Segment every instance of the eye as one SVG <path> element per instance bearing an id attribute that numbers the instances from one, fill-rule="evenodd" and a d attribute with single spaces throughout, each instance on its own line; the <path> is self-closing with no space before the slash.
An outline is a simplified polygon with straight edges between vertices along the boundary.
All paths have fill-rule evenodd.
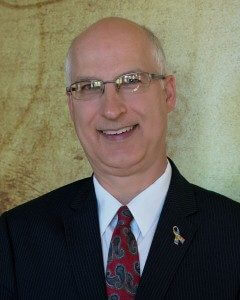
<path id="1" fill-rule="evenodd" d="M 141 83 L 141 76 L 138 74 L 131 74 L 123 76 L 123 84 L 132 85 Z"/>
<path id="2" fill-rule="evenodd" d="M 77 90 L 83 91 L 81 92 L 92 90 L 92 82 L 90 81 L 88 82 L 81 82 L 79 85 L 79 89 Z"/>
<path id="3" fill-rule="evenodd" d="M 137 72 L 135 73 L 131 73 L 125 74 L 119 77 L 116 81 L 117 87 L 118 89 L 130 94 L 133 93 L 138 93 L 144 91 L 144 89 L 148 86 L 150 81 L 149 74 L 150 73 L 142 72 Z"/>
<path id="4" fill-rule="evenodd" d="M 82 93 L 86 93 L 93 92 L 101 90 L 101 85 L 102 87 L 101 81 L 95 80 L 91 80 L 89 81 L 83 81 L 78 83 L 77 86 L 76 91 Z"/>

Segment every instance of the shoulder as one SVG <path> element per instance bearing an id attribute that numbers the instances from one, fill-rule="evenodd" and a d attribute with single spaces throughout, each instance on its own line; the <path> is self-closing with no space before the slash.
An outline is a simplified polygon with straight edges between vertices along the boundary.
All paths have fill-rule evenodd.
<path id="1" fill-rule="evenodd" d="M 212 230 L 218 230 L 217 228 L 231 229 L 235 229 L 240 228 L 240 203 L 232 200 L 225 196 L 212 191 L 208 190 L 196 185 L 189 182 L 181 175 L 174 163 L 170 160 L 172 168 L 172 174 L 171 183 L 169 189 L 171 191 L 171 195 L 172 199 L 176 198 L 175 202 L 178 207 L 185 212 L 190 213 L 196 212 L 197 220 L 199 220 L 203 227 L 208 228 L 212 228 Z"/>
<path id="2" fill-rule="evenodd" d="M 16 207 L 2 214 L 8 218 L 14 218 L 22 216 L 26 216 L 26 215 L 30 216 L 45 214 L 43 215 L 49 214 L 53 215 L 58 214 L 66 209 L 71 205 L 71 201 L 77 197 L 82 198 L 80 197 L 88 193 L 93 186 L 91 176 L 56 189 L 27 202 Z"/>
<path id="3" fill-rule="evenodd" d="M 172 193 L 176 193 L 177 195 L 181 195 L 181 197 L 187 201 L 180 201 L 185 205 L 191 206 L 196 205 L 197 210 L 201 212 L 205 211 L 210 213 L 208 214 L 219 214 L 224 213 L 225 216 L 229 214 L 239 216 L 240 212 L 240 203 L 237 202 L 225 196 L 210 190 L 201 187 L 191 183 L 184 178 L 179 171 L 174 163 L 169 159 L 171 164 L 172 170 L 172 176 L 170 185 L 169 189 L 172 190 Z"/>
<path id="4" fill-rule="evenodd" d="M 193 189 L 195 198 L 198 200 L 198 205 L 200 209 L 207 209 L 210 211 L 214 210 L 217 211 L 224 211 L 226 214 L 226 211 L 230 211 L 233 213 L 239 214 L 240 212 L 240 203 L 233 200 L 225 196 L 220 194 L 213 191 L 208 190 L 193 184 L 191 184 L 191 185 Z"/>
<path id="5" fill-rule="evenodd" d="M 194 194 L 198 209 L 198 214 L 199 220 L 202 225 L 202 228 L 205 228 L 209 233 L 211 235 L 219 236 L 219 238 L 224 236 L 230 237 L 234 239 L 239 235 L 240 229 L 240 203 L 232 200 L 227 197 L 212 191 L 207 190 L 198 186 L 191 184 Z"/>

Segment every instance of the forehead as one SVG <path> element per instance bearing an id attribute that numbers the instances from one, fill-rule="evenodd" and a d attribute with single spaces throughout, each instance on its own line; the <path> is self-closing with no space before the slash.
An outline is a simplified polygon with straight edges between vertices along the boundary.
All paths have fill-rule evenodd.
<path id="1" fill-rule="evenodd" d="M 79 77 L 87 76 L 92 77 L 98 77 L 106 80 L 112 78 L 117 75 L 128 72 L 132 70 L 153 71 L 156 67 L 155 61 L 153 56 L 154 48 L 148 37 L 144 30 L 140 27 L 119 22 L 118 24 L 107 24 L 96 28 L 92 28 L 81 35 L 74 41 L 71 51 L 71 73 L 73 80 Z"/>

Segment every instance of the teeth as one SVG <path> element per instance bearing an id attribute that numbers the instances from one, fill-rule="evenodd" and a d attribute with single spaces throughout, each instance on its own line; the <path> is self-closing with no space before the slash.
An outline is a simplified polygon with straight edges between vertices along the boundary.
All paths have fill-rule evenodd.
<path id="1" fill-rule="evenodd" d="M 128 132 L 134 128 L 134 126 L 127 126 L 129 127 L 125 127 L 118 130 L 103 130 L 102 132 L 107 135 L 114 135 L 121 134 L 125 132 Z"/>

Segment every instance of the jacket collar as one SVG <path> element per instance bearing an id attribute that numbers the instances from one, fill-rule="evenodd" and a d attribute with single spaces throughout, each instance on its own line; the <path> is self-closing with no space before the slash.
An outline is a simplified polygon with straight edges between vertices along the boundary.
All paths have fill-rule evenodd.
<path id="1" fill-rule="evenodd" d="M 198 210 L 193 190 L 192 185 L 185 180 L 179 172 L 173 162 L 170 160 L 172 168 L 172 176 L 169 189 L 153 240 L 143 272 L 136 298 L 137 300 L 146 299 L 155 299 L 159 297 L 158 299 L 163 299 L 176 272 L 193 240 L 198 227 L 195 216 Z M 180 234 L 177 237 L 176 232 Z M 174 242 L 176 238 L 176 244 Z"/>
<path id="2" fill-rule="evenodd" d="M 63 217 L 66 241 L 69 254 L 70 262 L 79 294 L 79 299 L 106 299 L 105 288 L 105 276 L 103 262 L 102 250 L 97 209 L 97 203 L 93 186 L 92 178 L 88 178 L 81 181 L 70 203 L 71 210 L 66 213 Z"/>

